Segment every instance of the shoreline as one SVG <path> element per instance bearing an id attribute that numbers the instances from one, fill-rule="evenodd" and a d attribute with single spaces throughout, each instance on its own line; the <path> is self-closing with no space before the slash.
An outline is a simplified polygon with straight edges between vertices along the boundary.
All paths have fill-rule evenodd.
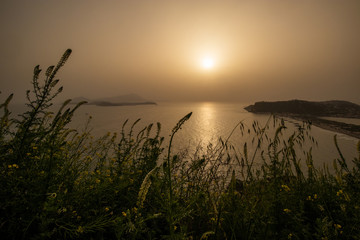
<path id="1" fill-rule="evenodd" d="M 319 117 L 309 115 L 287 114 L 275 114 L 275 116 L 283 118 L 289 118 L 300 121 L 304 121 L 309 122 L 313 125 L 320 128 L 347 135 L 355 138 L 360 140 L 360 125 L 351 124 L 340 122 L 323 119 L 317 118 Z"/>

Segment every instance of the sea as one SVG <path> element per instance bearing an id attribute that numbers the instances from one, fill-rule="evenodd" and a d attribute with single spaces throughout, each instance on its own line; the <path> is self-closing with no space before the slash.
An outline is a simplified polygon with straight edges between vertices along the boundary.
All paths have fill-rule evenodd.
<path id="1" fill-rule="evenodd" d="M 251 128 L 255 120 L 261 128 L 269 124 L 267 134 L 268 138 L 274 138 L 276 127 L 273 127 L 273 118 L 268 114 L 256 114 L 248 112 L 243 108 L 250 103 L 191 102 L 158 102 L 157 105 L 115 106 L 105 106 L 83 105 L 76 111 L 70 126 L 80 131 L 84 130 L 90 117 L 92 117 L 88 126 L 93 136 L 100 137 L 109 133 L 120 133 L 124 122 L 127 121 L 125 128 L 128 132 L 134 122 L 140 119 L 134 128 L 135 133 L 139 131 L 150 124 L 154 124 L 153 130 L 155 135 L 156 125 L 159 121 L 161 125 L 161 134 L 165 139 L 163 148 L 167 148 L 172 131 L 180 119 L 192 111 L 190 119 L 183 124 L 181 129 L 174 135 L 173 151 L 185 151 L 189 152 L 202 151 L 206 152 L 209 145 L 218 146 L 220 138 L 228 144 L 233 146 L 234 151 L 241 155 L 243 153 L 244 145 L 246 142 L 249 157 L 255 153 L 257 142 L 253 140 L 255 135 Z M 307 140 L 304 145 L 298 147 L 299 157 L 303 160 L 305 167 L 306 152 L 311 151 L 315 166 L 321 167 L 325 164 L 332 167 L 333 161 L 339 158 L 339 154 L 334 143 L 334 135 L 337 136 L 338 143 L 342 153 L 350 166 L 354 157 L 359 157 L 356 148 L 359 140 L 349 136 L 312 126 L 308 134 L 315 139 L 317 143 Z M 286 140 L 289 136 L 297 130 L 300 122 L 290 119 L 283 119 L 287 128 L 282 131 L 282 139 Z M 331 119 L 344 122 L 349 121 L 352 123 L 360 125 L 360 119 Z M 245 129 L 249 128 L 251 132 L 241 131 L 239 123 L 243 125 Z M 17 106 L 15 112 L 19 112 L 19 109 L 25 108 Z M 56 105 L 53 107 L 55 111 L 61 105 Z M 264 147 L 265 152 L 268 149 Z"/>

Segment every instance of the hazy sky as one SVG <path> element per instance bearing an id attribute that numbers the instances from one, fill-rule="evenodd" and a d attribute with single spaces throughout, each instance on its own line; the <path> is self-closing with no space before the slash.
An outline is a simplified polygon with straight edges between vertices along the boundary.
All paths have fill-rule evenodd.
<path id="1" fill-rule="evenodd" d="M 0 8 L 1 53 L 0 58 L 0 89 L 3 96 L 13 92 L 20 99 L 30 86 L 34 66 L 40 64 L 44 72 L 49 65 L 55 65 L 67 47 L 73 49 L 73 54 L 59 75 L 64 91 L 61 98 L 71 98 L 81 96 L 91 98 L 113 96 L 130 93 L 136 93 L 147 99 L 158 101 L 166 100 L 187 101 L 234 101 L 249 102 L 263 100 L 279 100 L 296 99 L 319 100 L 342 99 L 360 103 L 360 0 L 262 0 L 213 1 L 209 0 L 130 0 L 126 1 L 70 0 L 55 1 L 49 0 L 2 0 Z M 212 59 L 214 67 L 208 70 L 201 65 L 204 58 Z"/>

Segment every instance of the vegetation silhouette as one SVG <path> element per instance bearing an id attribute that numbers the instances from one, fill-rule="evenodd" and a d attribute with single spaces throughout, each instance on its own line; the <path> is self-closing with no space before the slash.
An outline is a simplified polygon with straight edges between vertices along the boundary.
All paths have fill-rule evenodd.
<path id="1" fill-rule="evenodd" d="M 298 152 L 306 151 L 305 144 L 310 126 L 304 123 L 288 137 L 283 133 L 287 130 L 284 122 L 273 117 L 263 126 L 256 121 L 249 127 L 240 122 L 231 134 L 248 134 L 252 140 L 243 143 L 243 149 L 234 148 L 227 140 L 208 145 L 207 149 L 190 154 L 179 152 L 173 153 L 172 140 L 191 117 L 191 112 L 174 126 L 166 153 L 160 123 L 152 124 L 137 130 L 140 119 L 131 124 L 125 121 L 119 133 L 109 133 L 97 139 L 93 138 L 88 130 L 72 129 L 68 126 L 75 112 L 84 102 L 69 107 L 71 100 L 65 101 L 55 113 L 49 110 L 54 98 L 62 91 L 56 76 L 71 54 L 70 48 L 64 54 L 56 66 L 50 66 L 45 73 L 44 81 L 39 81 L 41 70 L 37 65 L 34 70 L 33 90 L 27 92 L 27 110 L 16 118 L 12 117 L 9 107 L 12 95 L 0 106 L 3 111 L 0 121 L 0 232 L 3 239 L 220 239 L 359 239 L 360 233 L 360 142 L 357 147 L 359 154 L 352 159 L 353 168 L 349 167 L 335 139 L 340 158 L 333 161 L 333 174 L 328 167 L 315 168 L 310 148 L 304 160 Z M 251 157 L 248 146 L 252 144 L 257 148 Z M 262 161 L 254 165 L 255 154 Z"/>

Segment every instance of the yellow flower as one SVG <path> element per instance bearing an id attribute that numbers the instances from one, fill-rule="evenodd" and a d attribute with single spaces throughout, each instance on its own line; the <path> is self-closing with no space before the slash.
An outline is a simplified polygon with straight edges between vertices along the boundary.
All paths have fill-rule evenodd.
<path id="1" fill-rule="evenodd" d="M 106 212 L 110 210 L 109 209 L 108 207 L 105 207 L 105 210 Z"/>
<path id="2" fill-rule="evenodd" d="M 317 194 L 314 194 L 313 198 L 316 199 L 318 198 Z"/>
<path id="3" fill-rule="evenodd" d="M 281 187 L 282 187 L 284 191 L 289 192 L 291 189 L 286 185 L 281 185 Z"/>
<path id="4" fill-rule="evenodd" d="M 289 209 L 285 208 L 283 211 L 286 213 L 290 213 L 292 211 Z"/>
<path id="5" fill-rule="evenodd" d="M 57 194 L 56 193 L 52 193 L 49 195 L 50 196 L 48 197 L 53 199 L 57 197 Z"/>
<path id="6" fill-rule="evenodd" d="M 12 168 L 12 165 L 8 165 L 8 168 Z"/>
<path id="7" fill-rule="evenodd" d="M 291 233 L 288 234 L 288 239 L 292 239 L 293 234 Z"/>
<path id="8" fill-rule="evenodd" d="M 33 150 L 36 150 L 39 149 L 35 146 L 33 146 Z"/>
<path id="9" fill-rule="evenodd" d="M 101 182 L 101 180 L 97 179 L 95 181 L 97 184 Z"/>
<path id="10" fill-rule="evenodd" d="M 309 195 L 306 200 L 311 201 L 312 199 L 311 195 L 310 197 Z"/>
<path id="11" fill-rule="evenodd" d="M 339 196 L 343 194 L 343 191 L 341 189 L 337 192 L 337 196 Z"/>
<path id="12" fill-rule="evenodd" d="M 82 233 L 84 232 L 84 230 L 82 226 L 79 226 L 77 230 L 77 232 Z"/>
<path id="13" fill-rule="evenodd" d="M 334 224 L 334 227 L 337 229 L 341 229 L 343 227 L 339 224 Z"/>
<path id="14" fill-rule="evenodd" d="M 122 212 L 122 215 L 125 217 L 128 215 L 124 212 Z"/>

